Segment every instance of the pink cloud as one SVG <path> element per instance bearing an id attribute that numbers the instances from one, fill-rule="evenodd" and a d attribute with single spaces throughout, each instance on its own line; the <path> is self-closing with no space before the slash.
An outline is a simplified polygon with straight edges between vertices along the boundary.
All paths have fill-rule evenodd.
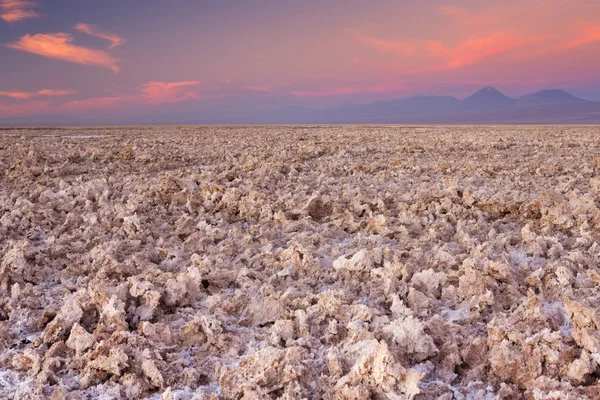
<path id="1" fill-rule="evenodd" d="M 64 96 L 74 94 L 78 93 L 76 91 L 64 90 L 60 90 L 44 89 L 37 92 L 37 94 L 41 96 Z"/>
<path id="2" fill-rule="evenodd" d="M 196 91 L 190 88 L 198 86 L 202 82 L 196 81 L 186 81 L 184 82 L 173 82 L 169 83 L 161 82 L 151 82 L 141 85 L 140 89 L 141 93 L 140 97 L 147 102 L 152 104 L 171 103 L 175 103 L 193 99 L 199 99 L 200 97 Z"/>
<path id="3" fill-rule="evenodd" d="M 580 22 L 577 33 L 574 38 L 560 43 L 556 46 L 556 50 L 566 50 L 594 43 L 600 41 L 600 25 L 596 25 L 592 23 L 588 22 Z"/>
<path id="4" fill-rule="evenodd" d="M 412 42 L 384 40 L 362 37 L 359 42 L 385 52 L 397 53 L 421 64 L 413 69 L 407 68 L 405 72 L 422 72 L 435 70 L 456 69 L 470 65 L 492 56 L 528 46 L 543 39 L 539 37 L 521 37 L 515 34 L 500 32 L 493 32 L 488 34 L 468 37 L 457 44 L 450 47 L 445 45 L 442 41 L 434 40 L 426 41 L 420 40 Z"/>
<path id="5" fill-rule="evenodd" d="M 35 92 L 12 92 L 0 91 L 0 96 L 12 98 L 18 100 L 24 100 L 29 99 L 35 97 L 46 96 L 50 97 L 65 96 L 78 93 L 74 91 L 64 90 L 60 90 L 45 89 Z"/>
<path id="6" fill-rule="evenodd" d="M 197 88 L 202 83 L 198 81 L 186 81 L 184 82 L 149 82 L 139 86 L 136 93 L 67 101 L 63 103 L 51 103 L 47 101 L 33 101 L 19 104 L 5 105 L 0 104 L 0 117 L 21 116 L 44 114 L 56 114 L 83 113 L 101 110 L 122 110 L 153 106 L 164 104 L 173 104 L 195 99 L 203 99 L 202 95 L 198 93 Z M 8 92 L 12 98 L 23 100 L 31 99 L 38 96 L 55 96 L 66 95 L 67 91 L 43 90 L 32 94 L 25 92 Z"/>
<path id="7" fill-rule="evenodd" d="M 101 50 L 92 49 L 72 44 L 73 40 L 72 36 L 66 33 L 57 33 L 55 34 L 47 34 L 25 35 L 17 41 L 6 45 L 11 48 L 50 58 L 87 65 L 95 65 L 109 68 L 115 72 L 119 71 L 116 58 Z"/>
<path id="8" fill-rule="evenodd" d="M 522 40 L 530 44 L 538 42 L 537 46 L 530 54 L 534 55 L 560 51 L 574 48 L 600 41 L 600 25 L 590 22 L 573 20 L 573 13 L 590 18 L 599 18 L 598 11 L 600 7 L 597 1 L 581 0 L 538 0 L 532 3 L 516 2 L 503 2 L 500 6 L 486 3 L 484 7 L 478 10 L 470 10 L 452 6 L 443 6 L 436 8 L 439 12 L 453 18 L 457 25 L 480 31 L 493 30 L 492 26 L 505 26 L 504 32 L 510 32 L 511 41 Z M 497 48 L 498 43 L 494 43 L 493 47 Z M 565 41 L 564 37 L 573 37 Z"/>
<path id="9" fill-rule="evenodd" d="M 52 104 L 46 101 L 31 101 L 33 102 L 15 104 L 7 105 L 0 104 L 0 117 L 17 117 L 30 116 L 44 114 L 55 111 Z"/>
<path id="10" fill-rule="evenodd" d="M 85 99 L 81 100 L 76 100 L 65 103 L 61 108 L 67 111 L 88 111 L 102 109 L 116 109 L 124 107 L 129 107 L 134 108 L 138 106 L 151 105 L 170 104 L 182 102 L 195 99 L 200 99 L 203 97 L 197 92 L 196 87 L 200 85 L 201 81 L 187 81 L 183 82 L 149 82 L 138 87 L 138 93 L 134 94 L 127 94 L 116 96 Z"/>
<path id="11" fill-rule="evenodd" d="M 107 40 L 111 42 L 110 48 L 114 48 L 119 46 L 125 43 L 125 39 L 115 34 L 108 33 L 100 30 L 94 25 L 90 24 L 80 23 L 75 25 L 74 29 L 81 32 L 100 38 Z"/>
<path id="12" fill-rule="evenodd" d="M 31 9 L 36 7 L 37 3 L 32 1 L 18 0 L 0 0 L 0 18 L 9 23 L 13 23 L 21 21 L 26 19 L 35 18 L 41 16 L 35 11 Z"/>
<path id="13" fill-rule="evenodd" d="M 513 50 L 525 47 L 538 42 L 543 39 L 540 37 L 520 37 L 514 34 L 509 34 L 502 32 L 496 32 L 483 36 L 470 37 L 455 46 L 451 48 L 447 48 L 440 41 L 433 41 L 429 42 L 427 48 L 431 54 L 446 61 L 445 67 L 449 69 L 456 69 L 476 63 L 486 58 Z"/>
<path id="14" fill-rule="evenodd" d="M 513 63 L 521 61 L 531 62 L 534 57 L 576 48 L 594 43 L 600 42 L 600 23 L 573 21 L 573 15 L 587 14 L 590 20 L 596 18 L 599 8 L 598 3 L 582 0 L 548 0 L 532 2 L 505 1 L 501 5 L 494 3 L 481 3 L 477 7 L 463 8 L 455 6 L 443 6 L 435 8 L 439 14 L 449 17 L 456 27 L 447 37 L 436 39 L 402 39 L 370 37 L 366 35 L 355 35 L 359 43 L 389 54 L 398 55 L 397 59 L 382 68 L 413 74 L 419 74 L 447 70 L 458 70 L 493 57 L 497 60 Z M 381 61 L 375 60 L 367 62 L 353 63 L 361 66 L 382 64 Z"/>

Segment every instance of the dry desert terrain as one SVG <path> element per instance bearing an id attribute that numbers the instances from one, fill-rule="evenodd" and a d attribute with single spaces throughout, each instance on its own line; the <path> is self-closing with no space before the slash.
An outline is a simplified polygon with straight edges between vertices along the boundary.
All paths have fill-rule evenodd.
<path id="1" fill-rule="evenodd" d="M 377 399 L 404 400 L 600 399 L 600 127 L 570 126 L 352 126 L 194 127 L 0 128 L 0 398 L 13 399 Z"/>

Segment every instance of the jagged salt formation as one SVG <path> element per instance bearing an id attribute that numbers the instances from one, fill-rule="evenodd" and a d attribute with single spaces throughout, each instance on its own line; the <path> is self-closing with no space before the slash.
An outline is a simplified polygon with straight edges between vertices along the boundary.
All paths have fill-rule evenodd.
<path id="1" fill-rule="evenodd" d="M 346 127 L 194 127 L 10 129 L 0 130 L 0 397 L 19 399 L 267 399 L 587 399 L 600 398 L 600 300 L 598 288 L 600 281 L 600 148 L 595 127 Z"/>

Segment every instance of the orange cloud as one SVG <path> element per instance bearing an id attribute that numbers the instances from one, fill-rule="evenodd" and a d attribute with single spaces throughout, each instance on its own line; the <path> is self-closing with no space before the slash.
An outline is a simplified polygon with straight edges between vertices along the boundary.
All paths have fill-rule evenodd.
<path id="1" fill-rule="evenodd" d="M 416 41 L 412 42 L 383 40 L 361 36 L 360 42 L 384 52 L 397 53 L 430 65 L 422 66 L 408 72 L 422 72 L 435 70 L 456 69 L 470 65 L 492 56 L 528 46 L 543 39 L 542 37 L 533 36 L 529 37 L 522 37 L 518 35 L 501 32 L 495 32 L 484 35 L 469 37 L 451 47 L 445 45 L 440 41 Z"/>
<path id="2" fill-rule="evenodd" d="M 37 92 L 37 94 L 41 96 L 64 96 L 74 94 L 78 93 L 76 91 L 62 90 L 58 90 L 44 89 Z"/>
<path id="3" fill-rule="evenodd" d="M 526 2 L 515 0 L 508 0 L 503 2 L 482 2 L 470 7 L 445 6 L 435 7 L 436 12 L 448 18 L 454 27 L 446 36 L 431 40 L 386 40 L 364 36 L 358 36 L 358 42 L 384 52 L 401 56 L 394 62 L 403 64 L 391 67 L 389 61 L 384 68 L 415 74 L 463 68 L 494 56 L 502 55 L 502 60 L 513 62 L 528 60 L 538 56 L 579 47 L 600 41 L 600 24 L 580 23 L 573 19 L 573 15 L 586 15 L 590 21 L 598 21 L 600 7 L 595 0 L 550 0 Z M 367 65 L 361 61 L 359 65 Z"/>
<path id="4" fill-rule="evenodd" d="M 581 22 L 579 25 L 579 29 L 576 35 L 576 37 L 568 41 L 560 43 L 556 46 L 556 50 L 566 50 L 590 44 L 600 41 L 600 25 L 595 25 L 589 22 Z"/>
<path id="5" fill-rule="evenodd" d="M 11 48 L 31 53 L 50 58 L 87 65 L 95 65 L 109 68 L 115 72 L 119 72 L 119 68 L 116 64 L 118 59 L 101 50 L 91 49 L 72 44 L 73 40 L 72 36 L 66 33 L 58 33 L 54 34 L 47 34 L 25 35 L 15 42 L 6 45 Z"/>
<path id="6" fill-rule="evenodd" d="M 528 38 L 501 32 L 496 32 L 485 36 L 471 37 L 451 48 L 446 48 L 440 41 L 430 41 L 427 47 L 431 54 L 446 60 L 445 67 L 449 69 L 455 69 L 470 65 L 486 58 L 530 45 L 542 39 L 535 37 Z"/>
<path id="7" fill-rule="evenodd" d="M 140 97 L 145 101 L 152 104 L 171 103 L 175 103 L 193 99 L 197 99 L 200 97 L 194 90 L 190 90 L 189 88 L 198 86 L 202 82 L 196 81 L 186 81 L 184 82 L 173 82 L 169 83 L 161 82 L 150 82 L 140 86 L 141 95 Z"/>
<path id="8" fill-rule="evenodd" d="M 535 36 L 539 39 L 535 48 L 528 52 L 530 56 L 571 49 L 600 41 L 600 26 L 590 22 L 578 22 L 572 20 L 568 17 L 574 13 L 580 13 L 590 18 L 599 17 L 598 12 L 600 5 L 594 0 L 538 0 L 532 3 L 520 2 L 502 2 L 501 6 L 493 5 L 477 10 L 469 10 L 453 6 L 442 6 L 437 8 L 438 12 L 453 18 L 459 27 L 467 27 L 470 31 L 477 30 L 481 31 L 494 30 L 493 25 L 509 26 L 512 33 L 510 40 L 522 40 L 532 42 L 531 38 Z M 573 36 L 568 41 L 563 38 Z M 491 46 L 502 45 L 497 42 Z"/>
<path id="9" fill-rule="evenodd" d="M 12 92 L 0 91 L 0 96 L 12 98 L 18 100 L 24 100 L 29 99 L 34 97 L 47 96 L 55 97 L 56 96 L 64 96 L 78 93 L 74 91 L 64 90 L 60 90 L 45 89 L 35 92 Z"/>
<path id="10" fill-rule="evenodd" d="M 184 82 L 149 82 L 139 86 L 136 93 L 68 101 L 63 103 L 52 103 L 47 101 L 33 100 L 38 96 L 54 96 L 65 95 L 69 91 L 49 90 L 45 89 L 35 93 L 17 92 L 3 92 L 3 95 L 22 100 L 32 99 L 32 101 L 13 104 L 0 104 L 0 117 L 14 117 L 47 114 L 58 114 L 65 115 L 71 113 L 83 113 L 101 110 L 113 110 L 117 111 L 140 108 L 165 104 L 172 104 L 194 99 L 203 99 L 202 95 L 198 93 L 197 88 L 202 83 L 199 81 L 188 81 Z"/>
<path id="11" fill-rule="evenodd" d="M 9 23 L 19 22 L 20 21 L 26 19 L 39 17 L 40 15 L 30 8 L 37 6 L 37 3 L 32 1 L 16 0 L 0 0 L 0 18 Z"/>
<path id="12" fill-rule="evenodd" d="M 100 38 L 107 40 L 111 42 L 110 48 L 114 48 L 119 46 L 125 43 L 125 39 L 121 38 L 119 35 L 104 32 L 96 28 L 96 26 L 91 24 L 80 23 L 75 25 L 74 29 L 81 32 Z"/>

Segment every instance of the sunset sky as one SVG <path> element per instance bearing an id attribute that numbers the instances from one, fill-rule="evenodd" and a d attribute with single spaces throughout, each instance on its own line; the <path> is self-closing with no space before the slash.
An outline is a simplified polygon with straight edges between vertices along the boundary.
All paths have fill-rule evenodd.
<path id="1" fill-rule="evenodd" d="M 349 102 L 359 103 L 427 93 L 465 97 L 483 86 L 492 85 L 512 97 L 547 88 L 561 88 L 586 99 L 600 100 L 600 2 L 596 0 L 460 0 L 456 1 L 362 0 L 315 0 L 293 1 L 272 0 L 218 1 L 186 0 L 104 0 L 100 1 L 62 0 L 0 0 L 0 120 L 15 117 L 57 116 L 75 118 L 85 117 L 108 122 L 114 117 L 133 117 L 159 113 L 174 116 L 192 112 L 224 114 L 240 110 L 267 109 L 290 106 L 328 107 Z"/>

